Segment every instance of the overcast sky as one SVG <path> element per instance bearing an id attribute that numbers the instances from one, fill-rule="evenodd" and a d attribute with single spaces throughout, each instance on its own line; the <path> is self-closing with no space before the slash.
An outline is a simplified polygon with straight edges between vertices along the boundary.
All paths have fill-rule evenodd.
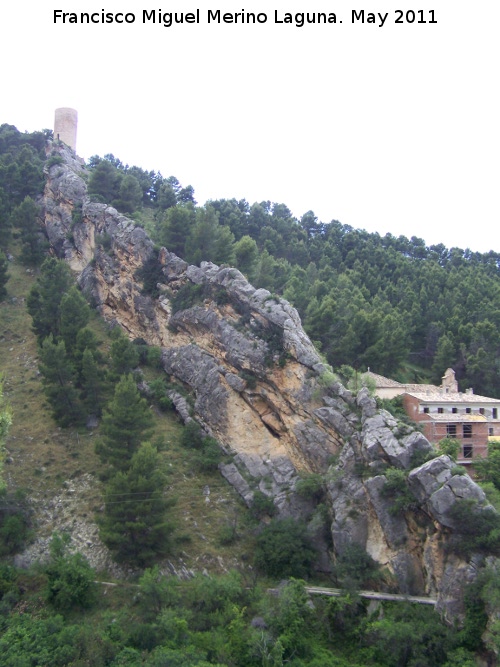
<path id="1" fill-rule="evenodd" d="M 500 157 L 499 28 L 500 2 L 496 1 L 431 0 L 430 4 L 384 2 L 264 1 L 211 3 L 203 0 L 165 4 L 161 12 L 200 12 L 200 23 L 171 26 L 143 21 L 143 11 L 159 10 L 143 0 L 102 1 L 34 0 L 29 3 L 2 2 L 0 10 L 0 54 L 2 65 L 1 123 L 14 124 L 21 132 L 53 127 L 54 109 L 63 105 L 79 110 L 77 153 L 83 157 L 112 153 L 124 162 L 177 177 L 183 185 L 193 185 L 198 203 L 221 197 L 284 203 L 299 217 L 311 208 L 324 223 L 333 219 L 370 231 L 425 238 L 426 243 L 500 251 L 499 164 Z M 66 12 L 133 12 L 135 23 L 80 25 L 53 21 L 56 9 Z M 267 22 L 259 24 L 208 23 L 208 10 L 267 14 Z M 298 25 L 282 23 L 286 12 L 334 13 L 338 23 Z M 396 24 L 397 8 L 415 11 L 415 23 Z M 352 22 L 352 10 L 375 14 L 376 23 Z M 388 15 L 383 26 L 377 14 Z"/>

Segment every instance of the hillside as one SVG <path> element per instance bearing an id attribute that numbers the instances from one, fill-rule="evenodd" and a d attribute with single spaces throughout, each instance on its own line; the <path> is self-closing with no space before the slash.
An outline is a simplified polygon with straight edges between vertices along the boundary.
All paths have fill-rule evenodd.
<path id="1" fill-rule="evenodd" d="M 42 228 L 21 228 L 19 242 L 13 244 L 7 299 L 3 300 L 0 348 L 5 394 L 14 409 L 14 424 L 8 438 L 6 475 L 11 495 L 23 487 L 35 534 L 30 546 L 18 552 L 15 562 L 26 566 L 49 555 L 51 534 L 55 529 L 69 532 L 71 549 L 85 555 L 97 570 L 122 579 L 142 570 L 140 561 L 115 563 L 116 546 L 104 528 L 116 485 L 130 482 L 136 454 L 146 451 L 141 444 L 130 461 L 106 460 L 96 442 L 113 443 L 109 417 L 129 371 L 117 374 L 117 348 L 137 359 L 130 371 L 143 396 L 137 403 L 147 416 L 149 438 L 154 444 L 154 459 L 167 483 L 162 487 L 172 534 L 167 555 L 161 550 L 148 564 L 157 563 L 164 573 L 224 572 L 236 567 L 246 577 L 292 575 L 314 577 L 348 586 L 366 583 L 383 590 L 437 598 L 437 611 L 451 623 L 468 624 L 468 585 L 490 571 L 498 551 L 498 518 L 481 488 L 445 455 L 439 456 L 420 432 L 379 407 L 366 387 L 350 392 L 322 359 L 303 328 L 298 311 L 284 298 L 251 284 L 239 269 L 205 260 L 193 265 L 167 247 L 156 247 L 141 224 L 87 193 L 93 176 L 65 145 L 49 142 L 44 166 L 45 182 L 43 198 L 39 198 Z M 48 354 L 65 342 L 75 364 L 83 359 L 69 344 L 78 335 L 61 317 L 53 334 L 41 336 L 42 281 L 56 271 L 65 277 L 68 265 L 94 311 L 85 325 L 86 358 L 101 358 L 101 374 L 111 382 L 103 411 L 90 402 L 84 375 L 63 381 L 66 398 L 75 395 L 80 411 L 73 416 L 59 413 L 49 391 Z M 29 244 L 29 232 L 41 243 L 45 238 L 53 260 L 39 268 L 25 268 L 19 261 Z M 85 310 L 69 281 L 57 300 Z M 56 426 L 42 398 L 43 391 L 55 417 L 63 426 Z M 25 305 L 26 298 L 41 348 L 37 343 Z M 286 549 L 275 561 L 280 541 Z"/>
<path id="2" fill-rule="evenodd" d="M 37 540 L 17 561 L 29 563 L 38 558 L 46 558 L 49 541 L 54 531 L 70 531 L 79 551 L 85 555 L 94 567 L 123 575 L 110 558 L 99 537 L 93 517 L 102 505 L 102 486 L 99 480 L 100 462 L 93 449 L 100 430 L 77 427 L 62 429 L 52 420 L 43 392 L 42 378 L 37 368 L 38 354 L 36 339 L 31 329 L 31 319 L 25 309 L 26 295 L 35 282 L 31 268 L 27 270 L 14 260 L 10 265 L 9 298 L 0 304 L 2 327 L 0 342 L 0 365 L 4 380 L 4 396 L 12 408 L 14 417 L 7 441 L 5 477 L 9 490 L 27 493 L 30 521 L 36 529 Z M 176 500 L 169 513 L 180 534 L 189 535 L 189 542 L 180 543 L 168 565 L 174 571 L 208 568 L 211 572 L 225 572 L 234 564 L 234 548 L 220 545 L 220 535 L 223 528 L 238 522 L 239 510 L 237 496 L 219 474 L 199 472 L 193 475 L 193 455 L 178 443 L 181 427 L 178 418 L 171 413 L 163 413 L 151 405 L 156 437 L 168 444 L 168 494 Z M 100 318 L 94 317 L 91 326 L 109 348 L 110 342 L 107 328 Z M 247 547 L 240 544 L 237 554 Z"/>
<path id="3" fill-rule="evenodd" d="M 80 286 L 106 320 L 120 324 L 131 339 L 141 339 L 162 349 L 161 364 L 166 374 L 188 388 L 194 395 L 194 416 L 208 434 L 219 441 L 231 460 L 220 465 L 220 470 L 250 507 L 257 490 L 272 500 L 281 518 L 290 516 L 317 525 L 314 507 L 297 492 L 300 476 L 311 472 L 323 476 L 334 552 L 338 559 L 353 541 L 390 570 L 402 592 L 435 595 L 451 609 L 458 604 L 462 591 L 446 572 L 467 571 L 470 565 L 444 547 L 456 525 L 451 508 L 458 499 L 467 498 L 484 506 L 484 493 L 467 477 L 454 477 L 449 459 L 415 468 L 415 461 L 424 460 L 432 449 L 424 437 L 377 408 L 365 389 L 356 396 L 339 384 L 324 364 L 302 328 L 297 312 L 284 300 L 250 284 L 239 271 L 203 261 L 199 267 L 188 264 L 165 248 L 157 252 L 143 229 L 106 204 L 86 198 L 83 169 L 64 148 L 55 148 L 64 161 L 49 167 L 45 195 L 45 224 L 52 247 L 79 275 Z M 390 512 L 391 496 L 383 494 L 386 466 L 413 472 L 407 478 L 423 530 L 416 533 L 410 516 L 394 518 Z M 157 276 L 157 297 L 145 294 L 136 276 L 144 265 Z M 319 562 L 328 563 L 328 545 L 316 530 L 316 543 L 324 552 Z M 81 205 L 81 219 L 75 222 L 71 212 Z M 105 248 L 96 239 L 109 238 Z"/>

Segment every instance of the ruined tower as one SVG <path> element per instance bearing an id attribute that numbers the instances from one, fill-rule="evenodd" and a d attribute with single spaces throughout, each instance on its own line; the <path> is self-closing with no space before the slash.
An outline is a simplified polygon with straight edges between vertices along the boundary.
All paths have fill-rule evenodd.
<path id="1" fill-rule="evenodd" d="M 76 152 L 76 141 L 77 129 L 78 115 L 76 110 L 71 108 L 59 108 L 55 110 L 54 131 L 54 139 L 62 141 Z"/>

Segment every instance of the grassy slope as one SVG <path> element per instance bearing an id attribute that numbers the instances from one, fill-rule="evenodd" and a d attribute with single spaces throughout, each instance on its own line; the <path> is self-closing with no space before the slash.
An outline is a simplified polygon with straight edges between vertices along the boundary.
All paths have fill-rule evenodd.
<path id="1" fill-rule="evenodd" d="M 45 504 L 64 489 L 68 480 L 75 479 L 86 473 L 97 476 L 100 469 L 100 462 L 94 451 L 94 443 L 99 434 L 82 429 L 61 429 L 53 421 L 45 401 L 41 379 L 37 370 L 37 343 L 31 329 L 31 319 L 26 310 L 26 297 L 37 276 L 15 261 L 10 264 L 10 279 L 7 285 L 8 296 L 0 305 L 0 371 L 3 375 L 5 397 L 12 407 L 14 420 L 6 445 L 7 453 L 5 476 L 10 490 L 22 489 L 38 503 Z M 178 441 L 182 426 L 173 414 L 161 414 L 152 406 L 151 411 L 155 426 L 155 439 L 161 439 L 165 444 L 162 452 L 168 477 L 168 495 L 177 500 L 169 512 L 175 526 L 178 541 L 173 558 L 173 562 L 181 560 L 189 568 L 219 571 L 229 566 L 234 566 L 248 547 L 244 540 L 231 547 L 220 547 L 219 536 L 222 527 L 244 516 L 245 512 L 235 492 L 217 472 L 205 473 L 197 472 L 193 464 L 193 453 L 179 445 Z M 86 493 L 76 509 L 76 513 L 86 517 L 99 507 L 101 500 L 100 483 L 96 482 L 95 487 Z M 90 324 L 103 343 L 103 349 L 109 347 L 106 324 L 95 314 Z M 207 485 L 211 494 L 206 495 Z"/>

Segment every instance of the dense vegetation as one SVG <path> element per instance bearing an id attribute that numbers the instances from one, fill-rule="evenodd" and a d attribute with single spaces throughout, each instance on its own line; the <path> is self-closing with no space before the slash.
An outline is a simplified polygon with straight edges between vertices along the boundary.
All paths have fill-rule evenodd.
<path id="1" fill-rule="evenodd" d="M 162 576 L 154 563 L 177 552 L 190 537 L 170 518 L 175 499 L 168 489 L 168 461 L 176 446 L 182 447 L 195 474 L 215 470 L 222 454 L 216 442 L 204 437 L 196 423 L 181 429 L 176 443 L 152 439 L 152 406 L 158 415 L 171 410 L 170 387 L 158 371 L 159 350 L 128 339 L 115 329 L 104 342 L 90 325 L 91 312 L 65 264 L 46 256 L 46 242 L 38 222 L 38 200 L 43 184 L 44 148 L 49 132 L 22 134 L 10 125 L 0 126 L 0 299 L 9 298 L 9 252 L 38 276 L 25 300 L 38 346 L 39 368 L 48 408 L 63 434 L 99 420 L 97 448 L 103 503 L 96 517 L 101 536 L 116 560 L 135 571 L 133 582 L 114 587 L 94 583 L 98 577 L 83 556 L 68 549 L 66 535 L 53 535 L 49 561 L 27 572 L 15 569 L 10 559 L 29 538 L 29 516 L 21 495 L 0 487 L 0 557 L 0 665 L 118 665 L 247 667 L 344 665 L 473 667 L 473 653 L 482 650 L 484 637 L 492 650 L 500 649 L 500 629 L 486 620 L 499 599 L 500 574 L 487 568 L 468 591 L 466 623 L 460 631 L 445 626 L 430 607 L 385 604 L 372 609 L 355 594 L 359 586 L 371 586 L 384 577 L 376 562 L 354 544 L 336 563 L 328 582 L 346 589 L 342 598 L 309 598 L 299 577 L 314 578 L 315 549 L 305 526 L 290 519 L 277 519 L 271 498 L 257 491 L 252 509 L 239 508 L 234 520 L 220 526 L 219 541 L 224 547 L 246 539 L 245 567 L 220 577 L 196 576 L 188 581 Z M 438 381 L 445 366 L 454 366 L 462 387 L 472 384 L 476 390 L 499 397 L 500 333 L 499 253 L 481 254 L 438 246 L 426 247 L 423 240 L 371 234 L 334 222 L 322 224 L 310 210 L 298 221 L 284 205 L 219 199 L 197 207 L 192 186 L 182 187 L 176 178 L 125 165 L 111 155 L 90 160 L 89 192 L 94 199 L 109 202 L 147 228 L 156 241 L 194 264 L 207 259 L 237 266 L 255 284 L 290 299 L 299 310 L 306 328 L 335 368 L 365 368 L 404 379 L 428 377 Z M 451 547 L 459 554 L 499 554 L 499 515 L 464 504 L 458 506 L 456 519 L 462 527 Z M 319 530 L 329 522 L 321 475 L 304 477 L 296 491 L 315 502 Z M 401 471 L 388 471 L 385 492 L 402 511 L 414 504 Z M 493 444 L 489 461 L 477 469 L 493 495 L 499 492 L 499 449 Z M 159 272 L 155 256 L 140 274 L 146 291 L 154 293 Z M 11 423 L 11 411 L 0 394 L 0 444 Z M 199 297 L 195 290 L 179 292 L 175 308 L 184 308 Z M 266 586 L 285 577 L 290 580 L 269 593 Z"/>
<path id="2" fill-rule="evenodd" d="M 37 572 L 19 574 L 10 566 L 2 566 L 0 573 L 1 598 L 0 603 L 0 665 L 104 666 L 193 667 L 276 667 L 286 665 L 294 667 L 360 667 L 366 665 L 377 667 L 474 667 L 474 652 L 481 646 L 481 635 L 485 627 L 485 602 L 498 594 L 498 575 L 488 571 L 469 592 L 470 618 L 460 633 L 446 626 L 430 607 L 404 603 L 371 606 L 350 591 L 337 598 L 308 597 L 302 581 L 292 579 L 270 591 L 235 572 L 217 577 L 196 576 L 187 581 L 163 577 L 156 567 L 145 570 L 138 583 L 112 587 L 94 582 L 95 574 L 78 554 L 70 555 L 62 538 L 57 535 L 53 538 L 50 561 Z M 491 627 L 492 645 L 498 646 L 497 630 Z"/>
<path id="3" fill-rule="evenodd" d="M 422 238 L 373 234 L 336 222 L 320 222 L 311 210 L 296 220 L 285 204 L 265 202 L 250 204 L 244 200 L 215 200 L 197 207 L 192 186 L 183 187 L 175 177 L 164 178 L 160 173 L 126 165 L 112 155 L 90 158 L 89 193 L 97 200 L 110 202 L 148 228 L 155 241 L 192 263 L 208 260 L 237 266 L 255 285 L 284 296 L 297 307 L 310 338 L 316 341 L 334 368 L 346 364 L 362 370 L 369 366 L 371 370 L 402 380 L 428 380 L 438 383 L 447 366 L 453 367 L 462 390 L 472 385 L 476 392 L 500 398 L 500 252 L 480 253 L 442 245 L 427 246 Z M 36 222 L 36 207 L 33 200 L 41 189 L 44 140 L 49 133 L 20 134 L 10 125 L 0 127 L 0 251 L 6 252 L 12 232 L 22 238 L 24 262 L 40 262 L 44 249 Z M 146 271 L 146 288 L 155 291 L 155 265 Z M 6 265 L 0 253 L 0 294 L 6 282 Z"/>
<path id="4" fill-rule="evenodd" d="M 461 388 L 473 386 L 477 392 L 500 398 L 500 252 L 479 253 L 439 244 L 428 247 L 421 238 L 377 234 L 354 229 L 337 221 L 322 223 L 310 210 L 297 220 L 284 204 L 265 202 L 250 204 L 244 200 L 214 200 L 201 207 L 196 206 L 192 187 L 183 188 L 174 177 L 163 179 L 159 174 L 125 166 L 113 156 L 91 158 L 90 190 L 120 205 L 124 180 L 134 178 L 135 218 L 144 222 L 155 240 L 191 263 L 207 260 L 235 265 L 256 285 L 284 296 L 297 307 L 309 336 L 318 343 L 332 367 L 347 365 L 363 370 L 368 366 L 374 371 L 404 380 L 431 380 L 439 384 L 443 371 L 450 366 L 454 368 Z M 122 210 L 131 212 L 129 201 Z"/>

